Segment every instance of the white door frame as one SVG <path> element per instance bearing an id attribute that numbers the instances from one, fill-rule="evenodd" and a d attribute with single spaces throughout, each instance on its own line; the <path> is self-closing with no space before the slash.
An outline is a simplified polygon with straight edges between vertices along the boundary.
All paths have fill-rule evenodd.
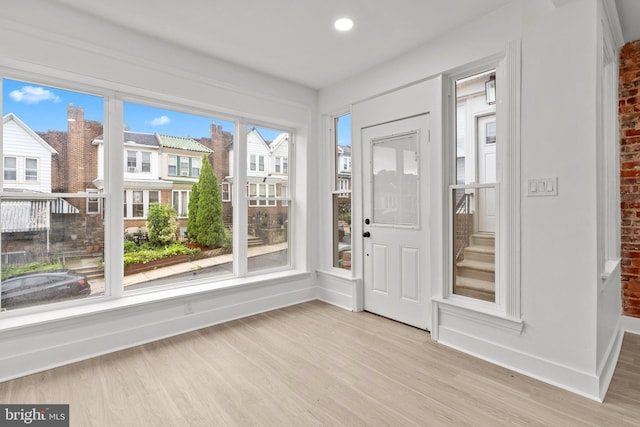
<path id="1" fill-rule="evenodd" d="M 363 146 L 360 129 L 378 124 L 426 113 L 430 114 L 430 139 L 428 173 L 430 207 L 428 214 L 429 227 L 432 231 L 428 238 L 430 265 L 425 275 L 428 280 L 426 294 L 430 299 L 442 297 L 442 285 L 444 278 L 444 270 L 443 265 L 445 258 L 443 247 L 447 235 L 444 231 L 445 212 L 444 203 L 445 198 L 441 192 L 444 187 L 443 179 L 442 110 L 442 77 L 438 76 L 352 104 L 352 116 L 353 188 L 361 190 L 353 193 L 353 213 L 352 232 L 354 237 L 352 244 L 354 254 L 352 267 L 356 283 L 353 296 L 355 311 L 364 310 L 364 292 L 362 259 L 358 254 L 363 254 L 362 235 L 364 222 L 362 189 L 363 185 Z M 426 329 L 431 330 L 434 314 L 431 303 L 427 303 L 428 321 Z"/>

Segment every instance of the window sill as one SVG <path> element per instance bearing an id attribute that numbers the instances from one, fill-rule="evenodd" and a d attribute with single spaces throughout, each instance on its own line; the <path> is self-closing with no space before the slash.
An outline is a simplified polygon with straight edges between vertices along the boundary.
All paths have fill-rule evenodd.
<path id="1" fill-rule="evenodd" d="M 0 314 L 0 332 L 14 331 L 22 328 L 36 326 L 58 321 L 62 321 L 74 319 L 121 310 L 154 305 L 174 303 L 178 300 L 206 294 L 209 296 L 228 293 L 237 290 L 307 279 L 311 277 L 311 273 L 298 270 L 289 270 L 255 276 L 216 281 L 190 285 L 186 287 L 176 287 L 154 291 L 136 291 L 118 298 L 102 297 L 96 297 L 94 301 L 42 311 L 21 313 L 12 311 Z"/>
<path id="2" fill-rule="evenodd" d="M 509 318 L 502 313 L 485 306 L 474 301 L 467 301 L 467 298 L 453 299 L 434 298 L 433 300 L 438 306 L 438 311 L 450 314 L 456 317 L 461 318 L 485 325 L 515 333 L 521 334 L 524 328 L 524 321 L 520 319 Z"/>

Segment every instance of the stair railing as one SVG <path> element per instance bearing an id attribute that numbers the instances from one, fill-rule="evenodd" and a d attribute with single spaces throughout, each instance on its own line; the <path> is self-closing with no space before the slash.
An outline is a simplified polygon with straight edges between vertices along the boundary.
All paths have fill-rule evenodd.
<path id="1" fill-rule="evenodd" d="M 473 231 L 472 212 L 472 201 L 473 193 L 463 193 L 462 196 L 456 203 L 454 213 L 455 217 L 455 221 L 454 225 L 455 229 L 455 260 L 458 261 L 464 250 L 470 243 L 470 238 Z"/>

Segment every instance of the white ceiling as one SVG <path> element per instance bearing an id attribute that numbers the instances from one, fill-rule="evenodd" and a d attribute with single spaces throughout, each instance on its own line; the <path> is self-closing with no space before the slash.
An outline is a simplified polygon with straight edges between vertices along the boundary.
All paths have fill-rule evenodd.
<path id="1" fill-rule="evenodd" d="M 98 2 L 83 0 L 54 0 L 59 3 L 141 33 L 313 88 L 322 88 L 396 57 L 444 34 L 465 23 L 510 3 L 512 0 L 244 0 L 189 0 L 169 1 L 147 0 L 113 0 Z M 616 0 L 626 41 L 640 39 L 640 0 Z M 333 21 L 340 16 L 350 16 L 356 23 L 351 33 L 339 33 L 333 29 Z"/>
<path id="2" fill-rule="evenodd" d="M 166 40 L 188 48 L 317 89 L 324 87 L 391 59 L 443 34 L 462 24 L 507 4 L 512 0 L 255 0 L 191 0 L 169 1 L 147 0 L 113 0 L 98 2 L 83 0 L 55 0 L 60 3 L 162 40 Z M 333 29 L 333 21 L 339 16 L 350 16 L 355 22 L 354 28 L 349 34 L 339 33 Z"/>

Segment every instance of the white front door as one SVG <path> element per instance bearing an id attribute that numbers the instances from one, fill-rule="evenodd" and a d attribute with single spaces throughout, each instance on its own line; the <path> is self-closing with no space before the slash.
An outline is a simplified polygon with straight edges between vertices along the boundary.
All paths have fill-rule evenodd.
<path id="1" fill-rule="evenodd" d="M 491 184 L 496 183 L 497 174 L 496 167 L 496 117 L 494 113 L 490 115 L 482 116 L 476 118 L 476 122 L 477 130 L 476 135 L 477 139 L 476 142 L 478 157 L 478 184 Z M 495 233 L 496 225 L 497 205 L 495 188 L 481 188 L 477 194 L 478 221 L 477 232 Z"/>
<path id="2" fill-rule="evenodd" d="M 429 325 L 428 305 L 430 301 L 429 288 L 429 230 L 428 223 L 429 201 L 428 163 L 429 143 L 429 114 L 422 115 L 373 126 L 362 129 L 363 158 L 363 211 L 365 222 L 363 226 L 364 274 L 364 309 L 401 322 L 424 329 Z"/>

